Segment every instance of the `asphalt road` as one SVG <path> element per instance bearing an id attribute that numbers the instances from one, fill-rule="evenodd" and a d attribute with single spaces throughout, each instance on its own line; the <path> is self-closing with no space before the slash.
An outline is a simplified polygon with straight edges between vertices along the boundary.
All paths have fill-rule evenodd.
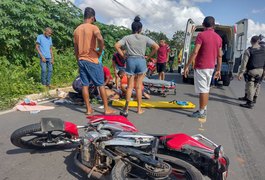
<path id="1" fill-rule="evenodd" d="M 228 157 L 230 158 L 229 179 L 234 180 L 254 180 L 265 179 L 265 157 L 264 153 L 265 143 L 265 120 L 264 116 L 265 110 L 265 88 L 263 82 L 261 92 L 256 105 L 254 109 L 247 109 L 239 107 L 239 102 L 236 97 L 242 96 L 244 92 L 244 83 L 234 79 L 229 87 L 217 88 L 212 88 L 209 101 L 207 121 L 203 125 L 204 131 L 199 130 L 200 124 L 197 120 L 186 116 L 194 110 L 166 109 L 146 109 L 144 114 L 140 115 L 136 114 L 133 108 L 129 113 L 129 118 L 142 132 L 164 134 L 185 132 L 190 135 L 201 133 L 215 142 L 222 145 Z M 42 117 L 56 117 L 82 125 L 86 124 L 86 119 L 84 114 L 85 108 L 82 106 L 69 105 L 65 104 L 61 105 L 56 105 L 50 102 L 45 105 L 51 105 L 56 107 L 54 110 L 42 111 L 37 114 L 31 114 L 27 112 L 12 112 L 0 115 L 0 179 L 7 180 L 50 180 L 61 179 L 65 180 L 80 179 L 85 179 L 85 174 L 73 165 L 73 154 L 71 149 L 65 150 L 43 151 L 28 150 L 17 148 L 10 143 L 10 134 L 15 130 L 26 125 L 39 122 Z M 175 74 L 167 74 L 167 79 L 173 79 L 178 82 L 177 95 L 170 95 L 165 98 L 157 96 L 151 97 L 154 99 L 180 100 L 191 101 L 198 106 L 198 96 L 194 93 L 194 89 L 193 85 L 181 83 L 181 78 Z M 95 106 L 96 113 L 101 113 L 103 110 Z"/>

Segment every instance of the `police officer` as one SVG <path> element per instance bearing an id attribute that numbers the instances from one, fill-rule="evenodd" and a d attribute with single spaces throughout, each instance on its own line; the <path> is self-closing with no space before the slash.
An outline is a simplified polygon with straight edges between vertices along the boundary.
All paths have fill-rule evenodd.
<path id="1" fill-rule="evenodd" d="M 253 101 L 256 101 L 257 93 L 258 95 L 257 90 L 259 90 L 260 82 L 262 81 L 262 77 L 264 73 L 265 61 L 265 47 L 259 45 L 260 40 L 260 36 L 253 36 L 251 39 L 251 45 L 253 45 L 246 50 L 245 50 L 242 62 L 241 63 L 241 67 L 238 75 L 238 79 L 241 80 L 244 72 L 245 72 L 246 78 L 245 76 L 246 82 L 246 104 L 240 104 L 240 106 L 248 108 L 252 108 L 254 105 Z M 255 95 L 255 100 L 254 98 Z"/>

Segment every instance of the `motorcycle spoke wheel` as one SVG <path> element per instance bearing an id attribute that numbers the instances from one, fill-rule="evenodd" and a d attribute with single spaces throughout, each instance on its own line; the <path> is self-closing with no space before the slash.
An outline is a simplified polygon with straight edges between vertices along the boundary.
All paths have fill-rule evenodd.
<path id="1" fill-rule="evenodd" d="M 70 139 L 71 137 L 68 133 L 61 131 L 53 131 L 48 133 L 46 132 L 42 132 L 40 123 L 36 124 L 34 124 L 23 127 L 13 132 L 10 139 L 13 145 L 17 146 L 18 147 L 32 149 L 37 149 L 44 148 L 53 147 L 65 144 L 66 144 L 70 143 L 64 140 L 66 139 Z"/>
<path id="2" fill-rule="evenodd" d="M 168 178 L 167 175 L 170 174 L 171 170 L 171 166 L 169 164 L 165 163 L 163 166 L 163 168 L 158 168 L 152 167 L 149 165 L 141 163 L 136 164 L 140 166 L 143 168 L 140 168 L 129 163 L 124 161 L 125 160 L 119 160 L 115 165 L 112 170 L 111 175 L 112 180 L 126 180 L 137 179 L 141 180 L 158 179 L 163 179 Z"/>
<path id="3" fill-rule="evenodd" d="M 200 171 L 192 165 L 180 159 L 174 157 L 161 154 L 157 154 L 157 157 L 161 158 L 163 161 L 171 165 L 172 169 L 172 173 L 169 175 L 168 180 L 203 180 L 204 178 Z"/>

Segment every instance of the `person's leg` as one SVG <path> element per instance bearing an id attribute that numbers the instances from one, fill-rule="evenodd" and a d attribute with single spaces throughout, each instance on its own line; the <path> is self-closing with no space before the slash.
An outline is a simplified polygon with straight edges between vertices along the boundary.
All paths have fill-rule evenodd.
<path id="1" fill-rule="evenodd" d="M 90 87 L 86 86 L 82 86 L 82 93 L 83 99 L 85 103 L 86 107 L 86 114 L 89 115 L 93 113 L 93 109 L 91 107 L 89 100 L 89 89 L 88 88 Z"/>
<path id="2" fill-rule="evenodd" d="M 161 80 L 164 80 L 165 78 L 165 72 L 162 72 L 161 75 Z"/>
<path id="3" fill-rule="evenodd" d="M 90 102 L 89 95 L 89 89 L 90 75 L 88 74 L 89 68 L 89 67 L 86 61 L 78 61 L 79 70 L 81 83 L 82 83 L 82 94 L 84 102 L 86 106 L 86 114 L 89 115 L 93 113 L 93 110 L 91 106 L 89 100 Z"/>
<path id="4" fill-rule="evenodd" d="M 148 93 L 144 92 L 143 91 L 143 95 L 146 99 L 150 99 L 151 97 Z"/>
<path id="5" fill-rule="evenodd" d="M 160 65 L 162 65 L 162 71 L 161 74 L 162 72 L 161 76 L 161 80 L 165 80 L 166 64 L 166 62 Z"/>
<path id="6" fill-rule="evenodd" d="M 51 61 L 46 61 L 48 69 L 47 76 L 47 86 L 50 86 L 51 82 L 51 80 L 53 69 L 53 64 L 52 66 Z"/>
<path id="7" fill-rule="evenodd" d="M 157 63 L 157 68 L 158 78 L 160 81 L 162 77 L 162 73 L 161 75 L 162 72 L 161 69 L 161 63 Z"/>
<path id="8" fill-rule="evenodd" d="M 132 75 L 128 75 L 127 78 L 127 85 L 126 100 L 126 104 L 124 108 L 124 110 L 127 114 L 128 113 L 129 107 L 129 102 L 131 98 L 133 89 L 134 87 L 134 76 Z"/>
<path id="9" fill-rule="evenodd" d="M 199 93 L 199 110 L 195 112 L 191 115 L 191 117 L 206 118 L 206 108 L 208 103 L 210 86 L 212 76 L 213 72 L 213 69 L 199 70 L 195 69 L 194 74 L 194 78 L 195 92 L 198 93 Z"/>
<path id="10" fill-rule="evenodd" d="M 142 87 L 144 76 L 144 74 L 139 74 L 135 77 L 137 77 L 136 80 L 136 88 L 135 86 L 136 90 L 136 97 L 138 105 L 138 106 L 137 110 L 138 114 L 142 114 L 144 112 L 141 107 L 142 99 Z"/>
<path id="11" fill-rule="evenodd" d="M 115 113 L 115 111 L 109 108 L 108 103 L 107 95 L 106 92 L 104 84 L 103 86 L 99 86 L 100 95 L 102 99 L 104 107 L 104 114 L 106 114 L 106 115 Z"/>
<path id="12" fill-rule="evenodd" d="M 239 97 L 238 99 L 242 101 L 247 101 L 247 85 L 248 77 L 247 73 L 244 73 L 243 77 L 244 76 L 245 83 L 245 87 L 244 91 L 245 93 L 243 97 Z"/>
<path id="13" fill-rule="evenodd" d="M 253 99 L 253 103 L 256 103 L 258 95 L 259 95 L 261 86 L 261 82 L 259 82 L 258 84 L 257 82 L 256 89 Z"/>
<path id="14" fill-rule="evenodd" d="M 199 97 L 200 111 L 205 110 L 206 106 L 207 106 L 209 97 L 209 93 L 201 93 L 200 92 Z"/>
<path id="15" fill-rule="evenodd" d="M 104 107 L 104 114 L 114 114 L 115 112 L 116 111 L 108 107 L 108 101 L 105 89 L 104 82 L 104 75 L 103 68 L 101 64 L 97 64 L 89 62 L 87 62 L 89 68 L 88 69 L 88 73 L 90 77 L 91 80 L 95 86 L 99 89 L 99 93 L 103 103 Z"/>
<path id="16" fill-rule="evenodd" d="M 46 62 L 42 62 L 42 60 L 40 60 L 41 72 L 41 81 L 42 85 L 47 85 L 46 80 Z"/>

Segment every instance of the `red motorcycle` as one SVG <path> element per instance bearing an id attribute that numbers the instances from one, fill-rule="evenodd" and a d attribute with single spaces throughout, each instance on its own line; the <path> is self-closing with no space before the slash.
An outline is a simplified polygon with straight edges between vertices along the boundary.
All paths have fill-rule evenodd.
<path id="1" fill-rule="evenodd" d="M 157 60 L 153 58 L 150 58 L 147 63 L 147 70 L 148 68 L 146 75 L 149 79 L 150 78 L 156 70 L 156 64 Z"/>
<path id="2" fill-rule="evenodd" d="M 128 179 L 182 179 L 199 180 L 203 179 L 203 174 L 215 180 L 222 180 L 227 178 L 229 160 L 224 154 L 222 147 L 217 145 L 210 140 L 201 135 L 189 136 L 185 134 L 174 134 L 163 136 L 150 135 L 139 132 L 135 126 L 125 117 L 116 115 L 107 116 L 103 115 L 88 116 L 89 122 L 84 126 L 78 126 L 70 122 L 66 122 L 55 118 L 43 118 L 40 123 L 28 125 L 13 132 L 10 139 L 13 145 L 23 148 L 36 149 L 50 148 L 61 146 L 66 147 L 70 144 L 77 144 L 78 146 L 75 151 L 74 162 L 77 166 L 87 173 L 89 178 L 121 180 Z M 79 136 L 79 129 L 84 129 L 84 136 Z M 204 144 L 208 142 L 213 148 Z"/>

